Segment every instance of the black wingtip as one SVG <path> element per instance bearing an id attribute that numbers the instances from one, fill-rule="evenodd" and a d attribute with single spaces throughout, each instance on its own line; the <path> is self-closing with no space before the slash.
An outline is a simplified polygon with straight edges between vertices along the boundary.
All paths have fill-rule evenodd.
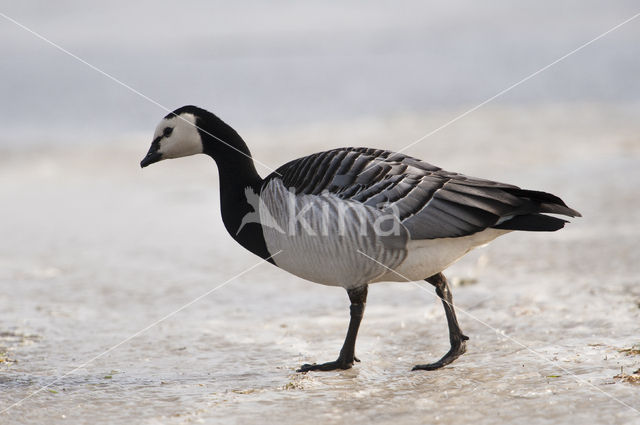
<path id="1" fill-rule="evenodd" d="M 553 204 L 544 203 L 540 205 L 540 212 L 546 213 L 559 214 L 571 217 L 583 217 L 578 211 L 571 208 L 565 205 Z"/>
<path id="2" fill-rule="evenodd" d="M 539 203 L 540 207 L 539 212 L 565 215 L 571 217 L 583 217 L 578 211 L 567 206 L 567 205 L 562 199 L 555 195 L 546 192 L 516 188 L 503 189 L 516 196 L 528 198 L 535 202 Z"/>

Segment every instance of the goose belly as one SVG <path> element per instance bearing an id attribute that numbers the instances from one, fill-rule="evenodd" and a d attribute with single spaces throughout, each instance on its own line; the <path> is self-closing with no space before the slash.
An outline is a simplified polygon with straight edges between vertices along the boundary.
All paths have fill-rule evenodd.
<path id="1" fill-rule="evenodd" d="M 375 281 L 388 270 L 385 267 L 369 258 L 374 258 L 385 266 L 393 268 L 404 255 L 404 252 L 382 252 L 364 241 L 344 238 L 314 238 L 300 237 L 295 239 L 269 238 L 267 245 L 270 251 L 280 252 L 274 259 L 277 266 L 295 275 L 307 280 L 327 285 L 344 287 L 348 289 Z"/>
<path id="2" fill-rule="evenodd" d="M 399 225 L 397 234 L 381 235 L 376 230 L 375 223 L 382 213 L 376 209 L 359 204 L 348 202 L 329 194 L 319 195 L 295 195 L 289 191 L 275 178 L 262 190 L 259 214 L 268 251 L 274 255 L 273 260 L 277 266 L 299 277 L 322 284 L 350 288 L 359 286 L 376 280 L 387 272 L 388 268 L 394 269 L 406 258 L 407 229 Z"/>

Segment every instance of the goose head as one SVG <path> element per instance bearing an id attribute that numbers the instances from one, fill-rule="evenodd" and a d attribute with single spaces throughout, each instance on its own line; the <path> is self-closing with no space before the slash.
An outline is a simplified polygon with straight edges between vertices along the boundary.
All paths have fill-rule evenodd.
<path id="1" fill-rule="evenodd" d="M 238 155 L 248 158 L 250 157 L 249 151 L 241 137 L 233 129 L 214 114 L 198 107 L 189 105 L 177 109 L 164 117 L 156 127 L 151 146 L 147 154 L 140 163 L 141 167 L 145 167 L 156 162 L 166 159 L 184 157 L 200 153 L 204 153 L 210 156 L 218 162 L 237 162 Z"/>
<path id="2" fill-rule="evenodd" d="M 160 121 L 155 130 L 151 146 L 147 154 L 140 163 L 141 167 L 145 167 L 156 162 L 166 159 L 184 157 L 204 152 L 203 140 L 199 129 L 200 125 L 199 123 L 201 114 L 199 108 L 188 106 L 178 109 L 167 115 Z"/>

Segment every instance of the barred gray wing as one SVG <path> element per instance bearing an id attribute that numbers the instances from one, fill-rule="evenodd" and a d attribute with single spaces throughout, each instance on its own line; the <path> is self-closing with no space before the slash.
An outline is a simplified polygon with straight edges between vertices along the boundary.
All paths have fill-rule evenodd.
<path id="1" fill-rule="evenodd" d="M 320 194 L 327 191 L 346 201 L 364 204 L 396 215 L 407 229 L 412 239 L 429 239 L 467 236 L 490 227 L 512 230 L 555 230 L 563 226 L 567 221 L 541 213 L 552 213 L 570 216 L 580 216 L 578 212 L 567 207 L 561 199 L 548 193 L 521 189 L 516 186 L 467 176 L 447 171 L 423 161 L 404 154 L 383 150 L 367 148 L 339 148 L 310 155 L 285 164 L 265 179 L 265 185 L 270 179 L 280 178 L 285 186 L 299 194 Z"/>

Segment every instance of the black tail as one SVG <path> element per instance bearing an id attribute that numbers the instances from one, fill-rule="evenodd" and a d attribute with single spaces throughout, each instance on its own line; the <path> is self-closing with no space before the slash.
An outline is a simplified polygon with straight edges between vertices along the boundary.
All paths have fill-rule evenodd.
<path id="1" fill-rule="evenodd" d="M 537 204 L 539 208 L 538 212 L 559 214 L 574 217 L 581 217 L 581 214 L 577 211 L 568 207 L 564 201 L 555 195 L 545 192 L 521 189 L 517 189 L 504 189 L 505 191 L 522 198 L 527 198 Z"/>
<path id="2" fill-rule="evenodd" d="M 555 231 L 562 228 L 569 221 L 558 218 L 541 214 L 530 214 L 526 215 L 518 215 L 497 225 L 493 226 L 493 227 L 498 229 L 532 231 Z"/>
<path id="3" fill-rule="evenodd" d="M 561 229 L 569 221 L 546 215 L 540 213 L 547 213 L 558 214 L 573 217 L 581 217 L 581 214 L 577 211 L 568 207 L 559 197 L 545 192 L 527 190 L 516 188 L 502 189 L 511 194 L 531 201 L 533 208 L 529 211 L 514 216 L 492 227 L 495 228 L 509 230 L 540 231 L 555 231 Z"/>

